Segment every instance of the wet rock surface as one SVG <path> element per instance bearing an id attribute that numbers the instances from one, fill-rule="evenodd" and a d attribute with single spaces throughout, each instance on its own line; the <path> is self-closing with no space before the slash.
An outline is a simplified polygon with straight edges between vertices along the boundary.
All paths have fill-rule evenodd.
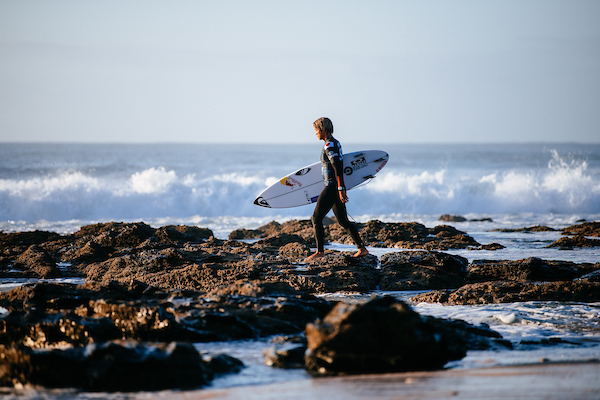
<path id="1" fill-rule="evenodd" d="M 385 223 L 375 220 L 364 223 L 357 223 L 356 225 L 366 245 L 371 246 L 394 248 L 437 250 L 476 248 L 482 246 L 468 235 L 450 226 L 444 225 L 428 228 L 418 222 L 402 223 Z M 231 232 L 229 239 L 255 239 L 293 233 L 314 244 L 314 235 L 311 222 L 307 220 L 303 221 L 294 220 L 280 224 L 272 222 L 255 230 L 238 230 Z M 346 244 L 353 244 L 351 237 L 339 224 L 330 219 L 325 224 L 325 236 L 327 241 Z"/>
<path id="2" fill-rule="evenodd" d="M 48 283 L 28 284 L 0 294 L 0 306 L 8 311 L 0 315 L 0 344 L 1 348 L 0 377 L 1 384 L 30 383 L 48 386 L 53 385 L 42 376 L 48 371 L 73 362 L 73 376 L 90 375 L 75 383 L 67 377 L 54 380 L 56 386 L 73 386 L 93 390 L 149 390 L 203 386 L 219 373 L 234 373 L 241 368 L 240 362 L 225 355 L 197 356 L 188 345 L 192 343 L 248 339 L 278 335 L 294 335 L 305 330 L 313 335 L 308 344 L 312 359 L 303 360 L 306 343 L 290 343 L 266 353 L 272 365 L 293 369 L 304 363 L 314 373 L 362 372 L 438 368 L 471 348 L 504 345 L 499 335 L 455 321 L 440 321 L 418 316 L 406 305 L 387 300 L 370 304 L 366 312 L 356 305 L 340 304 L 328 315 L 336 303 L 323 300 L 313 295 L 336 292 L 369 293 L 375 290 L 435 290 L 415 297 L 413 301 L 455 304 L 478 304 L 535 300 L 600 301 L 599 264 L 580 264 L 531 258 L 517 261 L 476 261 L 468 265 L 467 259 L 438 251 L 446 249 L 481 249 L 495 244 L 480 245 L 469 236 L 447 225 L 428 228 L 419 223 L 384 223 L 375 220 L 358 225 L 367 245 L 392 248 L 418 249 L 354 258 L 352 252 L 326 251 L 327 257 L 308 262 L 304 261 L 314 243 L 311 221 L 272 222 L 256 230 L 232 231 L 229 240 L 217 240 L 209 229 L 174 225 L 155 229 L 143 223 L 104 223 L 86 226 L 73 234 L 64 236 L 48 232 L 0 233 L 0 278 L 81 278 L 86 284 Z M 171 368 L 169 358 L 182 356 L 195 373 L 190 379 L 174 376 L 148 384 L 134 376 L 129 384 L 106 377 L 93 364 L 113 366 L 109 363 L 119 359 L 116 369 L 148 364 L 138 368 L 151 376 L 159 369 Z M 361 346 L 371 323 L 384 329 L 388 317 L 413 334 L 387 333 L 381 338 L 392 352 Z M 348 235 L 335 221 L 329 220 L 326 229 L 329 241 L 352 244 Z M 405 362 L 417 356 L 401 353 L 399 349 L 414 347 L 429 355 L 428 345 L 438 353 L 428 361 Z M 563 231 L 577 235 L 598 235 L 593 223 Z M 355 348 L 348 343 L 349 336 L 329 337 L 342 326 L 354 333 Z M 444 332 L 438 342 L 427 343 L 437 331 Z M 333 350 L 337 361 L 329 360 Z"/>
<path id="3" fill-rule="evenodd" d="M 410 299 L 416 302 L 434 302 L 452 305 L 468 305 L 536 301 L 560 301 L 593 302 L 600 301 L 600 283 L 581 280 L 576 281 L 552 282 L 490 282 L 467 284 L 456 290 L 445 289 L 421 294 Z"/>
<path id="4" fill-rule="evenodd" d="M 459 215 L 444 214 L 440 216 L 439 221 L 450 222 L 492 222 L 494 221 L 490 218 L 472 219 L 468 219 L 464 217 Z"/>
<path id="5" fill-rule="evenodd" d="M 566 236 L 547 246 L 549 248 L 558 248 L 564 250 L 570 250 L 574 248 L 595 247 L 600 247 L 600 222 L 584 222 L 584 223 L 568 227 L 561 230 L 561 234 Z"/>
<path id="6" fill-rule="evenodd" d="M 563 235 L 580 235 L 593 237 L 600 238 L 600 222 L 583 222 L 583 223 L 575 225 L 562 229 L 561 231 Z"/>
<path id="7" fill-rule="evenodd" d="M 581 277 L 584 275 L 600 269 L 600 263 L 593 264 L 589 263 L 579 263 L 560 261 L 544 260 L 534 257 L 528 259 L 513 261 L 501 261 L 475 260 L 469 265 L 467 279 L 469 283 L 495 281 L 570 281 Z"/>
<path id="8" fill-rule="evenodd" d="M 348 304 L 340 303 L 323 319 L 307 325 L 306 330 L 308 349 L 306 360 L 307 369 L 317 375 L 348 373 L 383 372 L 439 369 L 449 361 L 460 359 L 465 356 L 468 349 L 488 349 L 497 346 L 511 346 L 500 339 L 500 335 L 484 327 L 476 327 L 460 321 L 448 321 L 431 317 L 420 316 L 405 303 L 388 296 L 372 300 L 364 304 Z"/>
<path id="9" fill-rule="evenodd" d="M 108 342 L 97 345 L 90 345 L 65 349 L 54 349 L 47 351 L 34 350 L 26 347 L 7 347 L 0 344 L 0 385 L 8 386 L 18 382 L 26 382 L 47 387 L 72 387 L 94 391 L 124 391 L 161 390 L 171 388 L 193 388 L 203 386 L 209 383 L 215 375 L 214 369 L 209 367 L 209 363 L 204 361 L 193 345 L 184 343 L 156 344 L 142 344 L 134 342 Z"/>
<path id="10" fill-rule="evenodd" d="M 457 288 L 466 283 L 468 261 L 463 257 L 436 252 L 408 251 L 396 253 L 387 253 L 380 258 L 381 267 L 380 290 L 411 290 L 427 288 Z"/>
<path id="11" fill-rule="evenodd" d="M 330 304 L 313 296 L 300 293 L 282 284 L 247 283 L 243 288 L 236 287 L 229 291 L 221 290 L 216 294 L 187 291 L 164 291 L 139 283 L 126 286 L 114 282 L 106 286 L 39 283 L 20 287 L 9 292 L 0 293 L 0 305 L 10 311 L 0 318 L 0 343 L 24 345 L 35 348 L 43 348 L 61 345 L 83 345 L 120 339 L 144 341 L 175 341 L 198 342 L 250 339 L 282 333 L 288 334 L 302 331 L 307 323 L 326 314 L 331 308 Z"/>
<path id="12" fill-rule="evenodd" d="M 209 362 L 203 360 L 191 343 L 251 339 L 278 334 L 301 333 L 307 323 L 324 316 L 333 306 L 328 302 L 296 291 L 287 285 L 278 283 L 250 282 L 227 288 L 221 286 L 212 293 L 188 291 L 161 290 L 136 281 L 128 285 L 112 282 L 106 285 L 94 283 L 82 285 L 42 283 L 23 286 L 0 294 L 0 303 L 8 312 L 0 315 L 0 384 L 9 385 L 29 383 L 51 387 L 71 386 L 89 390 L 152 390 L 197 387 L 207 384 L 217 374 L 238 372 L 243 365 L 239 360 L 223 355 L 212 355 Z"/>
<path id="13" fill-rule="evenodd" d="M 4 255 L 0 261 L 0 277 L 82 277 L 88 281 L 101 283 L 118 282 L 127 284 L 133 281 L 143 282 L 156 288 L 209 291 L 241 281 L 257 280 L 285 283 L 297 290 L 313 293 L 344 291 L 368 292 L 376 289 L 382 282 L 385 288 L 428 288 L 455 287 L 460 277 L 444 278 L 441 270 L 427 278 L 425 269 L 433 267 L 430 261 L 418 265 L 423 270 L 407 277 L 398 271 L 398 265 L 386 267 L 381 276 L 376 257 L 369 256 L 358 259 L 351 257 L 352 252 L 329 252 L 327 258 L 308 263 L 302 262 L 310 253 L 314 242 L 312 224 L 308 221 L 289 221 L 282 224 L 272 222 L 254 231 L 240 230 L 231 233 L 230 238 L 261 238 L 251 242 L 236 240 L 220 240 L 213 238 L 211 230 L 194 227 L 170 226 L 155 229 L 143 223 L 106 223 L 87 226 L 68 236 L 37 232 L 30 235 L 3 234 Z M 467 235 L 451 227 L 441 226 L 429 229 L 419 223 L 388 224 L 377 221 L 361 224 L 361 232 L 368 244 L 423 249 L 479 247 L 480 245 Z M 349 243 L 350 239 L 337 223 L 330 221 L 327 229 L 329 240 Z"/>

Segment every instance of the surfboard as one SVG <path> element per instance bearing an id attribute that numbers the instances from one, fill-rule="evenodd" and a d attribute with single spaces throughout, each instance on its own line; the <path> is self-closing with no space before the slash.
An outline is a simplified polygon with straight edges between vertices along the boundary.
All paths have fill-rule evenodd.
<path id="1" fill-rule="evenodd" d="M 269 208 L 289 208 L 315 203 L 324 187 L 321 168 L 321 162 L 316 162 L 291 173 L 285 176 L 261 192 L 254 200 L 254 204 Z M 386 152 L 379 150 L 366 150 L 343 155 L 343 162 L 344 182 L 348 191 L 364 182 L 371 180 L 387 163 L 389 156 Z"/>

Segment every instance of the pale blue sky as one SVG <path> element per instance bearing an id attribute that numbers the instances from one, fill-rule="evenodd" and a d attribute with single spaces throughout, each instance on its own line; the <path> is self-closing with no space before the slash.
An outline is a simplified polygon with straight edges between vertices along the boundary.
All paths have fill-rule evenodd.
<path id="1" fill-rule="evenodd" d="M 563 0 L 347 1 L 37 1 L 1 0 L 0 5 L 0 141 L 107 142 L 202 142 L 303 143 L 316 141 L 311 124 L 317 117 L 328 116 L 333 120 L 337 137 L 345 142 L 363 143 L 574 142 L 600 143 L 600 1 Z"/>

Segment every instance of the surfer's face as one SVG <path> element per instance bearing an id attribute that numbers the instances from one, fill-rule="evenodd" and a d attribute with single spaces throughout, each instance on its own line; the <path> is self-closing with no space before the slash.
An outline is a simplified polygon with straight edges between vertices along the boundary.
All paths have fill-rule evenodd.
<path id="1" fill-rule="evenodd" d="M 323 140 L 327 139 L 328 136 L 327 135 L 325 132 L 325 131 L 315 128 L 316 134 L 319 140 Z"/>

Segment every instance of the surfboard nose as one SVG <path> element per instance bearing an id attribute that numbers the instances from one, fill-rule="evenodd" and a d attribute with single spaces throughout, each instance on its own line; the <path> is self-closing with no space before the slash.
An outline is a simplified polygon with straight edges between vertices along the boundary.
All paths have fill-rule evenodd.
<path id="1" fill-rule="evenodd" d="M 256 205 L 264 207 L 271 208 L 271 207 L 266 200 L 260 196 L 256 198 L 253 203 Z"/>

